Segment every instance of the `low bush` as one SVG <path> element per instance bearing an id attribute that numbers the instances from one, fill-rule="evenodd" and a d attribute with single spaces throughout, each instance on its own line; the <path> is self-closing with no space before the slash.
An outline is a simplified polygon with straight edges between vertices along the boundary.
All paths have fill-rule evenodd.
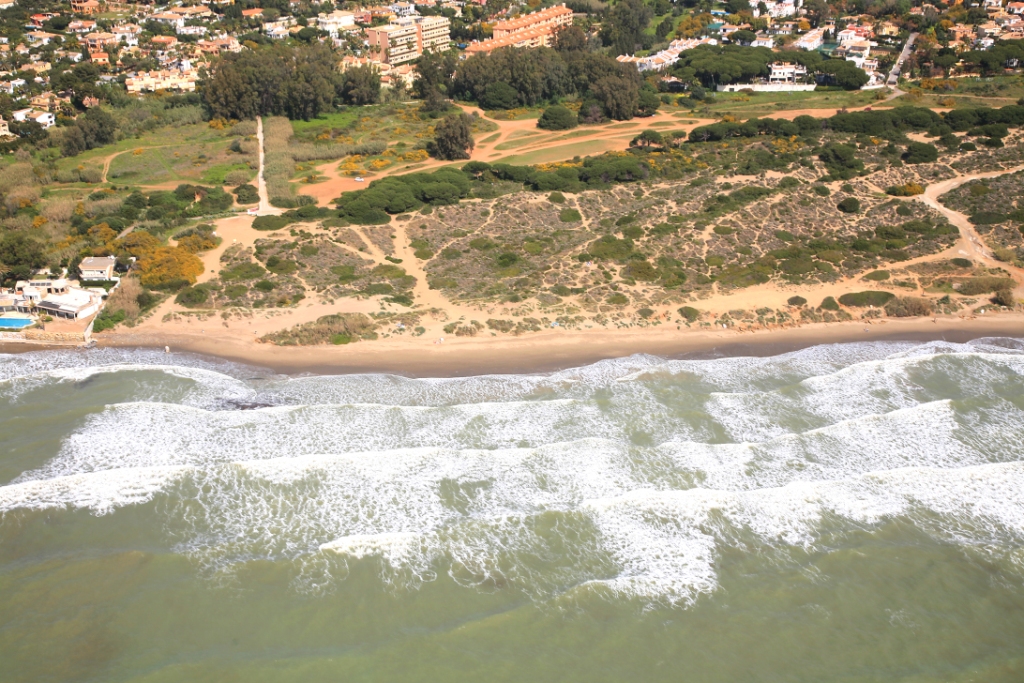
<path id="1" fill-rule="evenodd" d="M 1009 288 L 999 290 L 995 293 L 991 300 L 994 304 L 1011 308 L 1015 305 L 1016 302 L 1012 290 Z"/>
<path id="2" fill-rule="evenodd" d="M 1004 289 L 1012 289 L 1016 283 L 1010 278 L 1003 278 L 995 276 L 982 276 L 968 279 L 961 281 L 955 289 L 961 294 L 969 296 L 977 296 L 983 294 L 995 293 Z"/>
<path id="3" fill-rule="evenodd" d="M 559 220 L 564 223 L 577 222 L 582 221 L 582 216 L 578 210 L 570 208 L 565 208 L 559 214 Z"/>
<path id="4" fill-rule="evenodd" d="M 695 322 L 702 316 L 699 310 L 693 307 L 685 306 L 678 309 L 678 312 L 680 316 L 689 322 Z"/>
<path id="5" fill-rule="evenodd" d="M 282 229 L 292 222 L 287 216 L 257 216 L 254 220 L 252 225 L 253 229 L 261 231 L 270 231 Z"/>
<path id="6" fill-rule="evenodd" d="M 885 270 L 877 270 L 869 273 L 863 276 L 863 279 L 871 281 L 882 281 L 890 279 L 890 272 Z"/>
<path id="7" fill-rule="evenodd" d="M 837 209 L 848 214 L 856 213 L 860 211 L 860 202 L 855 198 L 849 197 L 844 199 L 837 204 Z"/>
<path id="8" fill-rule="evenodd" d="M 924 187 L 916 183 L 910 182 L 905 184 L 886 187 L 886 193 L 891 196 L 906 197 L 919 195 L 924 193 Z M 898 208 L 896 212 L 900 212 Z"/>
<path id="9" fill-rule="evenodd" d="M 838 303 L 834 297 L 829 296 L 824 299 L 820 305 L 821 309 L 829 311 L 839 311 L 840 307 Z"/>
<path id="10" fill-rule="evenodd" d="M 885 311 L 888 316 L 895 317 L 917 317 L 931 315 L 933 312 L 933 307 L 930 301 L 926 299 L 914 297 L 899 297 L 891 300 L 885 306 Z"/>
<path id="11" fill-rule="evenodd" d="M 801 306 L 806 305 L 807 301 L 804 297 L 800 296 L 794 296 L 787 299 L 787 304 L 791 306 Z"/>
<path id="12" fill-rule="evenodd" d="M 862 291 L 864 292 L 848 293 L 839 297 L 839 303 L 845 306 L 854 307 L 867 307 L 869 306 L 880 307 L 885 305 L 895 297 L 892 293 L 881 291 Z"/>
<path id="13" fill-rule="evenodd" d="M 175 298 L 175 303 L 187 307 L 195 307 L 207 302 L 209 298 L 209 291 L 207 287 L 201 286 L 192 286 L 186 287 L 179 292 Z"/>

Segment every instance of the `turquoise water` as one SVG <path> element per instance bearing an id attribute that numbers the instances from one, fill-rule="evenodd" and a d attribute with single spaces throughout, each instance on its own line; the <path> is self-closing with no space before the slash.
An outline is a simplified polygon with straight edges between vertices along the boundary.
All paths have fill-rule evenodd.
<path id="1" fill-rule="evenodd" d="M 1024 342 L 986 338 L 968 344 L 891 342 L 819 346 L 779 356 L 674 360 L 637 356 L 547 374 L 425 379 L 372 375 L 284 377 L 268 371 L 194 356 L 115 349 L 0 355 L 0 680 L 7 681 L 496 681 L 1024 681 Z"/>
<path id="2" fill-rule="evenodd" d="M 6 318 L 0 317 L 0 329 L 12 329 L 19 330 L 32 325 L 34 321 L 30 319 L 16 318 Z"/>

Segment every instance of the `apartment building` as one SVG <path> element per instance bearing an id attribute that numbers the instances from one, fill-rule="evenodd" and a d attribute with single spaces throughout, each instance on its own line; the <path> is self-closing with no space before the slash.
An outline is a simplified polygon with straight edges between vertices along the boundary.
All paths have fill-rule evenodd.
<path id="1" fill-rule="evenodd" d="M 195 91 L 198 74 L 192 70 L 185 71 L 171 70 L 141 72 L 132 77 L 126 79 L 125 83 L 127 91 L 131 94 L 139 94 L 146 91 L 153 92 L 160 90 L 177 90 L 187 92 Z"/>
<path id="2" fill-rule="evenodd" d="M 563 4 L 528 14 L 506 21 L 496 23 L 493 28 L 493 38 L 498 39 L 503 38 L 517 32 L 541 28 L 546 28 L 551 36 L 560 27 L 572 25 L 572 11 Z"/>
<path id="3" fill-rule="evenodd" d="M 564 5 L 558 5 L 510 20 L 496 23 L 493 29 L 493 37 L 487 40 L 473 43 L 465 51 L 470 54 L 487 53 L 499 48 L 508 47 L 533 48 L 550 45 L 555 32 L 561 28 L 572 24 L 572 11 Z"/>
<path id="4" fill-rule="evenodd" d="M 447 17 L 439 16 L 424 16 L 415 19 L 419 32 L 420 51 L 442 51 L 448 49 L 451 41 L 450 36 L 450 22 Z"/>
<path id="5" fill-rule="evenodd" d="M 371 52 L 378 61 L 391 65 L 404 63 L 415 60 L 422 54 L 418 48 L 418 32 L 415 22 L 403 22 L 367 29 L 366 33 Z"/>
<path id="6" fill-rule="evenodd" d="M 412 61 L 420 57 L 424 51 L 437 51 L 446 49 L 450 43 L 450 21 L 445 17 L 411 17 L 398 20 L 388 25 L 366 29 L 371 54 L 376 60 L 389 65 L 396 65 Z"/>

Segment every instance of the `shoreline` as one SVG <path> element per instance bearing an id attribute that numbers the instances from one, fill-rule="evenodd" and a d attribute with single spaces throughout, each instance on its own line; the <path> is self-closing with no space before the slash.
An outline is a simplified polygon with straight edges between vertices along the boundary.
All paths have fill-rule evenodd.
<path id="1" fill-rule="evenodd" d="M 94 336 L 97 347 L 124 348 L 169 348 L 174 353 L 193 353 L 264 368 L 286 375 L 384 373 L 420 378 L 549 372 L 637 354 L 647 354 L 669 358 L 710 358 L 732 356 L 772 356 L 822 344 L 868 341 L 930 341 L 943 340 L 960 343 L 981 337 L 998 336 L 1024 338 L 1024 313 L 1004 313 L 985 318 L 925 318 L 809 324 L 789 328 L 739 331 L 648 328 L 629 330 L 544 331 L 520 337 L 474 338 L 447 338 L 444 344 L 436 344 L 426 338 L 380 340 L 340 346 L 281 347 L 225 335 L 187 333 L 117 332 Z M 57 347 L 0 343 L 0 351 L 17 353 Z"/>

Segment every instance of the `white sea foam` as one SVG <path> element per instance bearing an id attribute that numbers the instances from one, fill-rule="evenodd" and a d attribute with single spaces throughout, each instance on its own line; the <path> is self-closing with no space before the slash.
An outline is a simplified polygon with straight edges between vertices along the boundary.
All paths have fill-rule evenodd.
<path id="1" fill-rule="evenodd" d="M 981 545 L 997 552 L 1024 540 L 1024 418 L 1018 397 L 1024 392 L 1024 348 L 1012 341 L 990 340 L 967 345 L 890 343 L 819 347 L 777 357 L 672 361 L 640 356 L 544 375 L 431 380 L 369 375 L 329 378 L 266 378 L 253 382 L 213 368 L 183 369 L 155 363 L 131 365 L 194 384 L 208 406 L 233 398 L 279 404 L 253 410 L 207 410 L 189 404 L 140 401 L 114 404 L 84 418 L 52 460 L 0 489 L 0 510 L 81 507 L 104 513 L 123 505 L 151 501 L 159 490 L 168 534 L 205 569 L 228 572 L 251 559 L 290 560 L 329 583 L 340 578 L 335 562 L 378 562 L 384 583 L 412 587 L 444 570 L 459 584 L 484 588 L 509 584 L 535 595 L 552 595 L 575 585 L 654 602 L 687 603 L 716 588 L 721 549 L 742 547 L 754 552 L 815 550 L 820 538 L 903 518 L 944 542 Z M 35 372 L 50 381 L 80 382 L 99 373 L 131 371 L 111 364 Z"/>
<path id="2" fill-rule="evenodd" d="M 101 472 L 76 474 L 44 480 L 34 480 L 0 487 L 0 514 L 18 509 L 83 508 L 92 510 L 95 514 L 107 514 L 120 507 L 148 502 L 158 493 L 186 474 L 189 468 L 177 467 L 153 467 L 110 470 Z"/>
<path id="3" fill-rule="evenodd" d="M 607 548 L 623 569 L 617 577 L 603 582 L 615 592 L 657 602 L 686 603 L 715 588 L 715 548 L 745 538 L 750 546 L 814 548 L 829 516 L 858 525 L 874 525 L 895 517 L 906 518 L 941 541 L 989 545 L 997 554 L 1009 552 L 1024 540 L 1024 463 L 1015 462 L 950 470 L 911 468 L 865 475 L 850 480 L 831 482 L 797 482 L 781 488 L 741 492 L 698 489 L 683 491 L 635 491 L 618 498 L 588 501 L 583 506 L 592 511 Z"/>

